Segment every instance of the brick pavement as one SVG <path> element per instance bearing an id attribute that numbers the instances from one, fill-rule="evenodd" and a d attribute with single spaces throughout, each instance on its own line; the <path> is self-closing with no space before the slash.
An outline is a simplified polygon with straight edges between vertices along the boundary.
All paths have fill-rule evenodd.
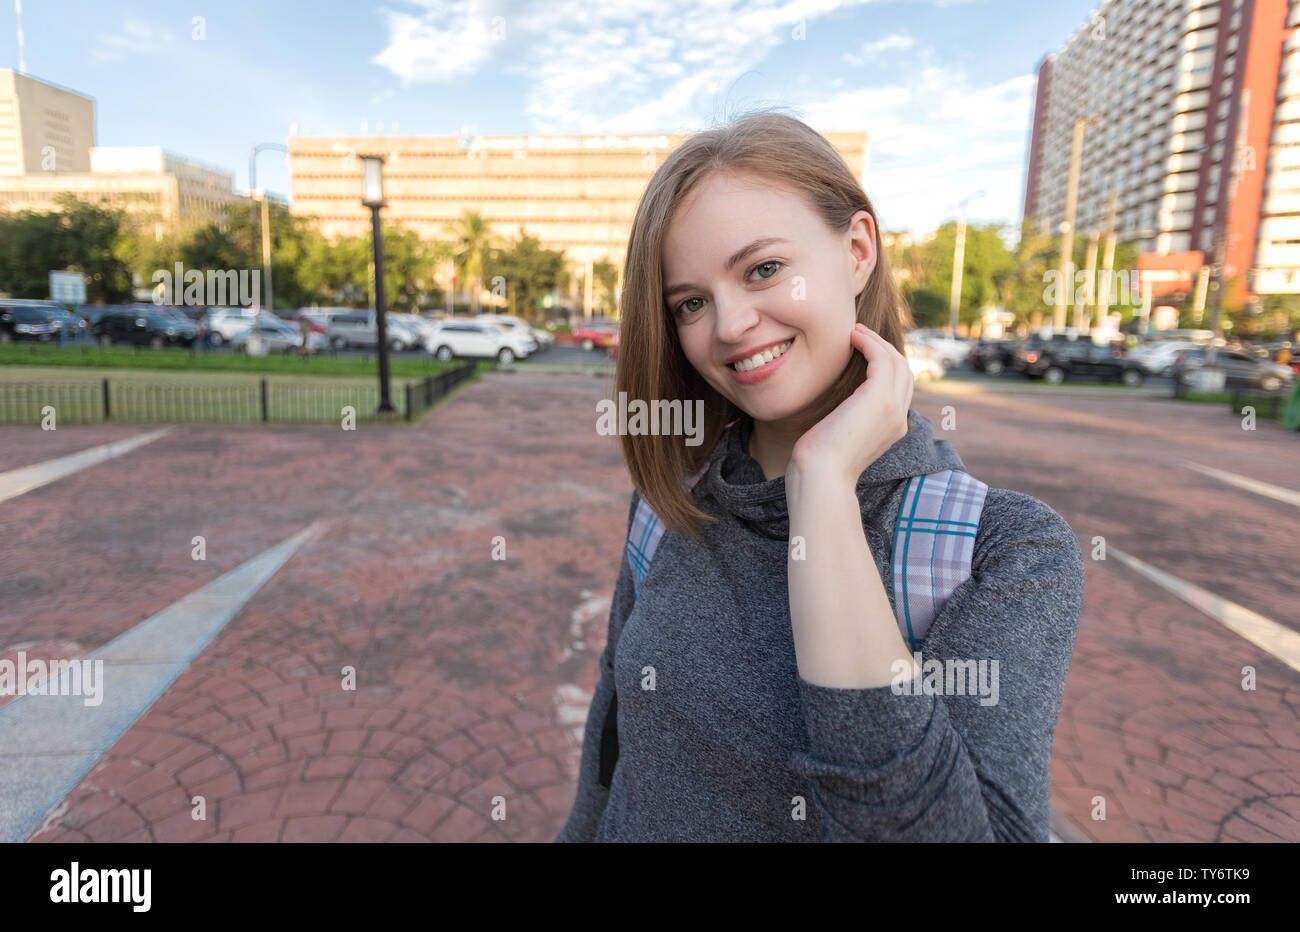
<path id="1" fill-rule="evenodd" d="M 0 652 L 30 643 L 67 656 L 84 653 L 320 517 L 330 522 L 245 607 L 55 811 L 32 840 L 550 840 L 567 814 L 576 775 L 576 740 L 596 676 L 630 488 L 616 442 L 587 428 L 610 379 L 515 372 L 473 382 L 414 428 L 185 428 L 145 449 L 7 502 L 0 510 L 0 538 L 7 542 L 0 588 Z M 1074 829 L 1096 840 L 1300 839 L 1297 677 L 1292 670 L 1112 561 L 1089 564 L 1084 620 L 1067 687 L 1053 762 L 1053 802 Z M 1122 399 L 956 399 L 918 391 L 915 406 L 938 426 L 941 403 L 955 404 L 961 429 L 951 437 L 971 470 L 990 485 L 1022 489 L 1046 500 L 1069 520 L 1085 546 L 1095 532 L 1131 553 L 1296 628 L 1282 548 L 1296 524 L 1287 507 L 1167 465 L 1175 455 L 1282 484 L 1294 481 L 1300 438 L 1273 431 L 1242 439 L 1221 409 Z M 132 434 L 139 428 L 60 430 L 57 442 L 84 440 L 22 461 L 34 439 L 5 427 L 0 447 L 15 466 Z M 1259 690 L 1243 693 L 1239 670 L 1247 662 L 1258 669 Z M 207 537 L 207 562 L 190 560 L 191 537 Z M 1108 801 L 1104 823 L 1088 818 L 1096 794 Z M 339 686 L 344 665 L 357 668 L 357 690 Z M 206 821 L 189 817 L 195 795 L 206 800 Z M 489 558 L 496 536 L 505 537 L 507 560 Z M 489 816 L 497 796 L 505 798 L 506 820 Z"/>
<path id="2" fill-rule="evenodd" d="M 1225 405 L 1188 405 L 1166 400 L 946 396 L 941 383 L 931 392 L 917 392 L 915 407 L 939 426 L 943 405 L 953 405 L 958 430 L 948 434 L 969 469 L 990 485 L 1023 490 L 1046 501 L 1067 519 L 1079 538 L 1086 562 L 1084 611 L 1055 739 L 1052 779 L 1053 806 L 1077 832 L 1097 841 L 1300 841 L 1300 678 L 1293 669 L 1115 561 L 1092 560 L 1094 535 L 1147 562 L 1300 631 L 1300 614 L 1295 604 L 1297 510 L 1174 465 L 1181 458 L 1293 488 L 1300 470 L 1300 435 L 1260 422 L 1255 432 L 1244 431 Z M 1242 690 L 1242 667 L 1251 665 L 1258 671 L 1255 691 Z M 1098 795 L 1105 799 L 1105 821 L 1092 818 Z"/>
<path id="3" fill-rule="evenodd" d="M 603 622 L 620 554 L 629 488 L 615 439 L 578 427 L 594 420 L 603 382 L 588 378 L 515 373 L 467 386 L 415 428 L 186 429 L 159 441 L 147 457 L 133 455 L 94 467 L 94 495 L 66 495 L 51 487 L 20 496 L 0 512 L 0 535 L 19 542 L 0 588 L 0 646 L 36 641 L 89 650 L 321 516 L 331 522 L 319 539 L 304 546 L 76 788 L 33 840 L 550 840 L 567 814 L 577 767 L 573 724 L 560 720 L 557 689 L 594 678 L 599 639 L 573 630 L 575 612 Z M 189 559 L 194 534 L 207 536 L 207 562 Z M 357 669 L 357 691 L 342 690 L 339 671 L 347 664 Z M 203 795 L 209 818 L 193 821 L 189 801 Z M 506 561 L 489 558 L 497 535 L 506 539 Z M 497 795 L 505 799 L 505 821 L 489 817 Z"/>

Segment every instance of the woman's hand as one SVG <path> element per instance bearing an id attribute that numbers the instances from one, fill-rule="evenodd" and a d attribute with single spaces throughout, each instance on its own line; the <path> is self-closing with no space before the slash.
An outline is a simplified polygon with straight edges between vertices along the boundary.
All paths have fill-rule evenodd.
<path id="1" fill-rule="evenodd" d="M 886 451 L 907 434 L 909 411 L 914 389 L 914 380 L 907 358 L 876 333 L 858 322 L 850 337 L 851 345 L 867 359 L 867 375 L 865 381 L 828 415 L 803 434 L 794 446 L 787 471 L 814 472 L 845 480 L 854 488 L 862 473 Z"/>

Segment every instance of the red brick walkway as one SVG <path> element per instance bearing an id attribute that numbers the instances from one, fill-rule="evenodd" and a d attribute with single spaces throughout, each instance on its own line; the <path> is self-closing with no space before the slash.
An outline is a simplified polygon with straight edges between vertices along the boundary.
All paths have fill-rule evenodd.
<path id="1" fill-rule="evenodd" d="M 469 385 L 415 428 L 183 429 L 135 452 L 4 503 L 0 516 L 6 563 L 0 581 L 0 653 L 41 649 L 75 656 L 88 651 L 319 518 L 329 522 L 324 533 L 298 551 L 74 790 L 33 840 L 550 840 L 566 817 L 576 774 L 576 741 L 596 673 L 631 488 L 615 439 L 595 434 L 595 402 L 613 390 L 607 379 L 515 372 Z M 1300 840 L 1300 679 L 1294 671 L 1116 563 L 1089 561 L 1083 622 L 1056 739 L 1052 803 L 1076 831 L 1098 840 Z M 1178 456 L 1287 486 L 1300 471 L 1300 437 L 1266 429 L 1246 438 L 1221 409 L 1117 399 L 988 399 L 917 392 L 916 407 L 939 426 L 942 404 L 954 404 L 960 429 L 948 435 L 973 473 L 993 486 L 1021 489 L 1046 500 L 1072 523 L 1088 556 L 1092 536 L 1295 628 L 1295 510 L 1171 465 Z M 70 429 L 41 439 L 8 427 L 0 431 L 4 466 L 18 466 L 138 432 L 137 428 Z M 1258 690 L 1242 692 L 1240 669 L 1258 670 Z M 206 537 L 207 561 L 190 559 L 193 536 Z M 356 668 L 356 691 L 340 686 L 344 666 Z M 1095 796 L 1106 798 L 1106 820 L 1091 819 Z M 190 818 L 195 796 L 204 797 L 206 820 Z M 490 559 L 496 537 L 505 539 L 507 560 Z M 505 819 L 493 819 L 494 800 L 504 801 Z"/>

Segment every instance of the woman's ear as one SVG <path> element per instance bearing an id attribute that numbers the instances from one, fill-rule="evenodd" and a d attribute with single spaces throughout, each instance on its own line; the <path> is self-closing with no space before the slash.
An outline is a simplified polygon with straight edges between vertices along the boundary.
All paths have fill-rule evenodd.
<path id="1" fill-rule="evenodd" d="M 867 210 L 860 210 L 853 216 L 848 233 L 851 258 L 851 271 L 853 276 L 855 296 L 861 293 L 869 280 L 877 264 L 876 225 L 872 216 Z"/>

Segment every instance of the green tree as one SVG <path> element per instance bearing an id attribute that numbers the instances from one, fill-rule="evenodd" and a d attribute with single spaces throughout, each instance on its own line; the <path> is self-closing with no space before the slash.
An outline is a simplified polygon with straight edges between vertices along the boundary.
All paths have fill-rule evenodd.
<path id="1" fill-rule="evenodd" d="M 569 277 L 564 251 L 544 249 L 537 238 L 527 235 L 521 227 L 517 239 L 489 251 L 486 272 L 487 282 L 496 291 L 496 283 L 503 283 L 507 291 L 507 307 L 510 312 L 526 320 L 535 321 L 541 316 L 535 304 L 546 294 L 556 289 L 568 287 Z"/>
<path id="2" fill-rule="evenodd" d="M 491 249 L 498 243 L 487 221 L 476 211 L 470 210 L 463 213 L 456 224 L 450 225 L 445 229 L 453 237 L 453 255 L 458 281 L 471 290 L 471 304 L 474 314 L 479 312 L 480 299 L 479 294 L 483 287 L 484 267 Z"/>
<path id="3" fill-rule="evenodd" d="M 57 210 L 46 212 L 22 212 L 0 218 L 0 290 L 22 298 L 45 298 L 49 296 L 48 271 L 72 271 L 81 273 L 86 281 L 87 300 L 115 302 L 129 300 L 131 293 L 130 271 L 114 250 L 126 218 L 123 212 L 81 202 L 73 194 L 64 192 L 56 197 Z"/>

